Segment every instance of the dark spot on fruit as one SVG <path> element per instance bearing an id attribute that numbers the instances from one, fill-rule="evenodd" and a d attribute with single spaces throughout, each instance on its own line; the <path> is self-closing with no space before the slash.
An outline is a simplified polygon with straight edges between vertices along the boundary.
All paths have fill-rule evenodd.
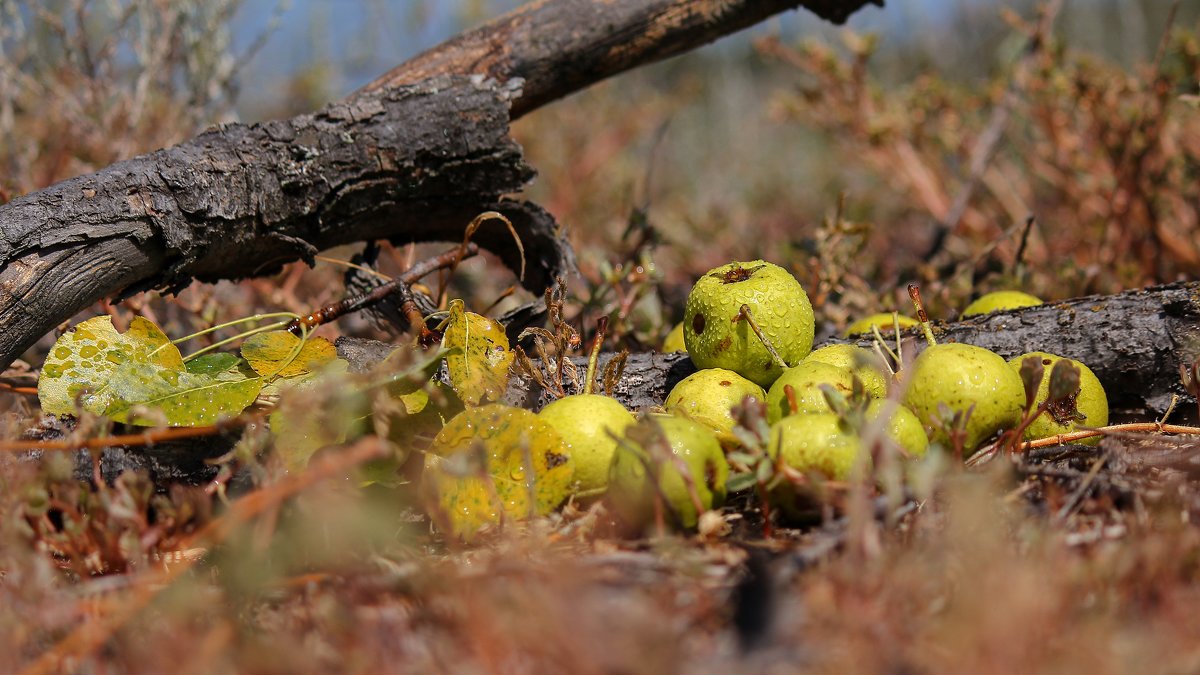
<path id="1" fill-rule="evenodd" d="M 719 382 L 719 386 L 721 386 L 726 387 L 731 386 L 732 382 L 728 380 L 723 380 Z"/>
<path id="2" fill-rule="evenodd" d="M 1075 393 L 1062 399 L 1050 403 L 1047 410 L 1055 422 L 1061 425 L 1068 425 L 1071 421 L 1082 422 L 1086 420 L 1086 416 L 1079 411 L 1077 407 L 1077 399 L 1082 390 L 1076 390 Z"/>
<path id="3" fill-rule="evenodd" d="M 708 460 L 705 463 L 705 476 L 704 480 L 705 484 L 709 489 L 711 491 L 715 490 L 717 478 L 717 467 L 714 461 Z"/>
<path id="4" fill-rule="evenodd" d="M 731 337 L 727 336 L 717 345 L 715 352 L 721 352 L 729 349 L 732 343 Z"/>
<path id="5" fill-rule="evenodd" d="M 1043 366 L 1047 366 L 1051 365 L 1052 361 L 1051 359 L 1045 358 L 1042 361 Z"/>
<path id="6" fill-rule="evenodd" d="M 692 325 L 694 332 L 698 335 L 702 333 L 705 327 L 705 318 L 702 313 L 698 313 L 693 317 Z"/>
<path id="7" fill-rule="evenodd" d="M 762 269 L 763 265 L 757 266 L 750 268 L 746 268 L 739 265 L 732 268 L 717 276 L 723 284 L 730 284 L 745 281 L 751 278 L 757 270 Z"/>
<path id="8" fill-rule="evenodd" d="M 545 454 L 546 465 L 548 470 L 553 469 L 566 463 L 569 459 L 567 455 L 548 451 Z"/>

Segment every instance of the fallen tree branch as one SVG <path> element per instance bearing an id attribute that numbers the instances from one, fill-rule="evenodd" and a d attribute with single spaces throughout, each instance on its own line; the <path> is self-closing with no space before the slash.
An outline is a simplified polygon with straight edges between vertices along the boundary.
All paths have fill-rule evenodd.
<path id="1" fill-rule="evenodd" d="M 839 24 L 867 4 L 882 6 L 884 0 L 607 0 L 560 0 L 531 2 L 483 26 L 430 49 L 373 81 L 360 91 L 368 92 L 420 81 L 431 76 L 446 73 L 474 73 L 505 83 L 520 77 L 525 84 L 513 101 L 512 119 L 602 80 L 636 67 L 675 56 L 788 10 L 803 7 L 825 19 Z"/>
<path id="2" fill-rule="evenodd" d="M 101 298 L 155 288 L 174 291 L 192 282 L 268 275 L 289 261 L 304 260 L 333 245 L 384 237 L 398 242 L 460 239 L 466 224 L 481 211 L 497 210 L 512 220 L 532 258 L 525 285 L 539 295 L 549 279 L 573 270 L 573 261 L 550 216 L 532 204 L 497 201 L 500 196 L 520 191 L 534 174 L 508 136 L 509 102 L 520 99 L 518 114 L 625 69 L 682 52 L 801 4 L 831 19 L 841 20 L 870 0 L 620 0 L 542 0 L 425 53 L 364 92 L 310 115 L 255 125 L 227 124 L 176 146 L 144 155 L 18 198 L 0 207 L 0 370 L 53 327 Z M 521 266 L 510 243 L 482 232 L 476 243 L 501 255 L 514 270 Z"/>

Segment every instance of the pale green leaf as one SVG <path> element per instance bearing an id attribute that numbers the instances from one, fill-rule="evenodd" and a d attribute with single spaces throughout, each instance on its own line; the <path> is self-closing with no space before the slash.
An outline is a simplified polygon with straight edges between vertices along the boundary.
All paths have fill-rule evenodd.
<path id="1" fill-rule="evenodd" d="M 43 411 L 53 414 L 69 414 L 74 412 L 76 398 L 83 395 L 87 409 L 103 410 L 113 398 L 107 382 L 120 365 L 128 363 L 143 363 L 171 369 L 183 369 L 182 355 L 157 326 L 142 317 L 135 317 L 128 331 L 123 334 L 117 332 L 109 316 L 103 315 L 86 320 L 62 335 L 51 350 L 44 364 L 38 386 L 39 397 Z"/>
<path id="2" fill-rule="evenodd" d="M 254 402 L 262 386 L 261 378 L 225 379 L 212 375 L 190 373 L 181 369 L 166 368 L 149 363 L 126 362 L 112 374 L 108 389 L 112 397 L 101 413 L 117 421 L 146 426 L 164 423 L 173 426 L 197 426 L 213 424 L 222 418 L 236 415 Z M 87 401 L 90 410 L 95 402 Z"/>

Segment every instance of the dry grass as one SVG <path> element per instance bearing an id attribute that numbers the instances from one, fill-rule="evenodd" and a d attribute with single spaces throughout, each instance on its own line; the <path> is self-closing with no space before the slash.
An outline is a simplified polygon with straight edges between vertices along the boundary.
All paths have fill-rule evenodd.
<path id="1" fill-rule="evenodd" d="M 624 673 L 701 672 L 1191 672 L 1199 669 L 1200 485 L 1195 444 L 1129 438 L 968 470 L 923 464 L 909 493 L 881 495 L 860 486 L 829 500 L 825 524 L 760 535 L 761 516 L 751 496 L 741 495 L 722 511 L 732 533 L 629 540 L 614 537 L 601 509 L 575 510 L 508 527 L 466 547 L 433 534 L 410 489 L 357 489 L 352 466 L 378 453 L 374 440 L 327 448 L 306 472 L 285 472 L 262 433 L 250 433 L 227 459 L 256 490 L 225 482 L 158 493 L 133 474 L 110 486 L 76 481 L 67 456 L 0 460 L 0 671 L 256 672 L 385 671 Z M 614 314 L 614 343 L 651 346 L 670 325 L 694 276 L 732 257 L 785 260 L 805 282 L 827 322 L 894 305 L 898 281 L 922 279 L 943 316 L 980 291 L 1016 283 L 1052 298 L 1196 275 L 1200 114 L 1190 99 L 1200 78 L 1196 31 L 1176 27 L 1156 61 L 1129 73 L 1058 42 L 1048 26 L 1013 21 L 1015 34 L 1038 45 L 979 85 L 926 76 L 892 87 L 870 76 L 870 40 L 848 35 L 841 46 L 761 41 L 757 66 L 771 71 L 718 114 L 696 104 L 732 66 L 709 64 L 711 79 L 661 68 L 674 82 L 665 90 L 645 75 L 608 83 L 529 117 L 516 130 L 542 177 L 535 196 L 570 226 L 584 272 L 571 304 L 576 322 Z M 9 195 L 187 136 L 218 114 L 232 89 L 222 20 L 236 3 L 200 6 L 145 1 L 108 14 L 91 2 L 63 3 L 65 24 L 35 11 L 16 24 L 13 4 L 0 4 L 6 60 L 0 64 L 0 129 Z M 337 297 L 339 270 L 294 267 L 274 279 L 191 289 L 175 300 L 143 296 L 103 312 L 148 314 L 173 334 L 263 309 L 309 310 Z M 32 426 L 37 410 L 26 396 L 0 392 L 4 439 Z M 971 156 L 985 146 L 999 109 L 1006 110 L 1001 139 L 973 170 Z M 481 298 L 504 283 L 475 268 Z M 106 42 L 79 41 L 78 25 L 96 25 Z M 1020 260 L 1015 259 L 1025 218 L 1037 217 Z M 108 426 L 84 419 L 80 437 L 109 433 Z M 784 138 L 817 160 L 796 161 Z M 950 236 L 933 248 L 938 222 L 949 226 Z M 729 147 L 715 156 L 698 148 L 708 141 Z M 972 197 L 961 210 L 953 206 L 969 185 Z"/>

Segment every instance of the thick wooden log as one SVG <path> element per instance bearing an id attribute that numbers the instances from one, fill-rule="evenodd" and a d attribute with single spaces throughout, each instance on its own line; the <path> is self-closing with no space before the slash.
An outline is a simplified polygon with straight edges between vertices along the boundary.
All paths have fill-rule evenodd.
<path id="1" fill-rule="evenodd" d="M 512 218 L 533 258 L 525 285 L 540 292 L 549 278 L 571 271 L 571 256 L 547 213 L 531 205 L 495 202 L 499 196 L 521 190 L 533 174 L 508 136 L 509 103 L 517 97 L 522 112 L 620 71 L 681 52 L 801 4 L 839 21 L 869 0 L 752 1 L 677 0 L 552 0 L 535 2 L 486 27 L 446 42 L 347 100 L 310 115 L 256 125 L 225 125 L 171 148 L 144 155 L 0 205 L 0 370 L 51 328 L 97 300 L 150 288 L 177 289 L 193 281 L 241 278 L 271 273 L 286 261 L 309 260 L 318 250 L 341 243 L 380 238 L 399 241 L 458 240 L 465 224 L 482 210 L 497 209 Z M 515 248 L 485 231 L 478 243 L 497 252 L 516 269 Z"/>
<path id="2" fill-rule="evenodd" d="M 214 128 L 191 140 L 16 199 L 0 208 L 0 367 L 7 365 L 46 331 L 99 298 L 149 288 L 177 289 L 197 279 L 206 281 L 262 275 L 334 245 L 383 237 L 400 241 L 461 240 L 465 227 L 480 211 L 503 211 L 516 225 L 528 257 L 525 284 L 537 294 L 558 275 L 570 273 L 573 259 L 551 216 L 533 204 L 501 200 L 501 195 L 519 191 L 535 175 L 508 134 L 508 88 L 467 78 L 442 78 L 373 93 L 292 119 L 251 125 L 235 124 Z M 504 227 L 480 228 L 476 242 L 497 251 L 513 269 L 519 268 L 519 255 Z"/>

